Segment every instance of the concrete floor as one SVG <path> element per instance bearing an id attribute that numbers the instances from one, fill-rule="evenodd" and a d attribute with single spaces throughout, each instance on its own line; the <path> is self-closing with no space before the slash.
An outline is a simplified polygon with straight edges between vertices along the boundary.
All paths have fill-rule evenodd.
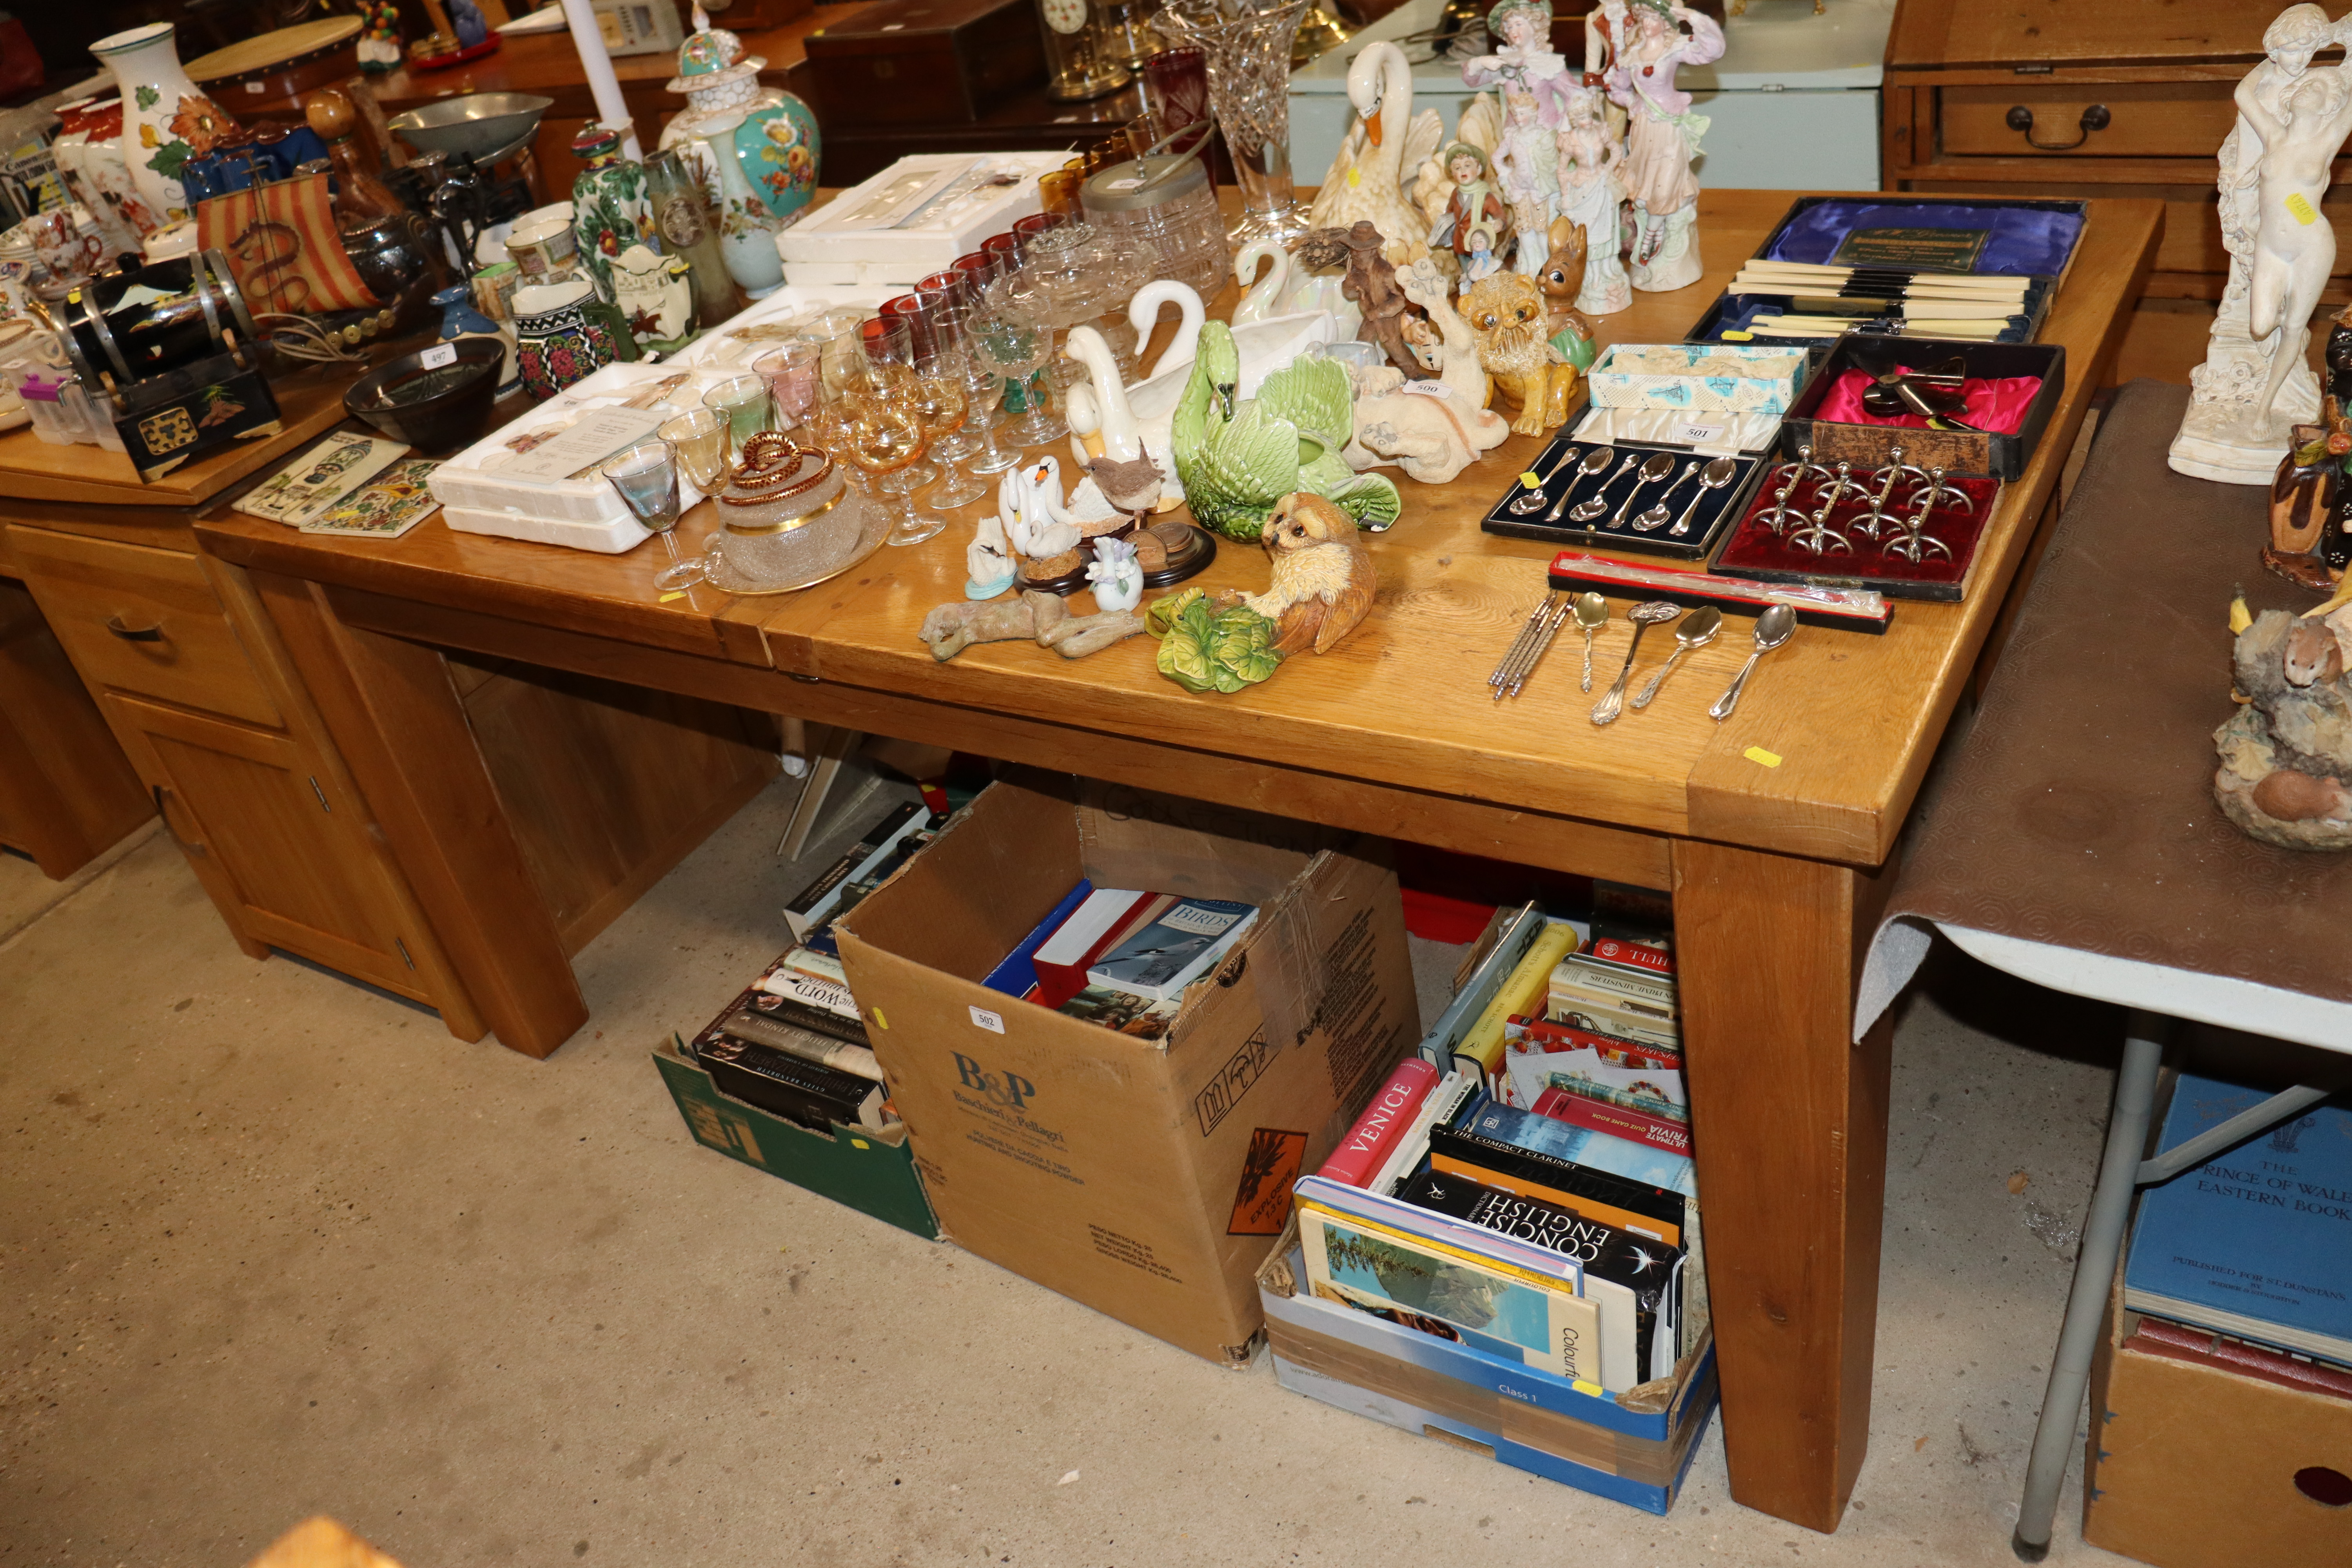
<path id="1" fill-rule="evenodd" d="M 705 1021 L 784 941 L 777 908 L 807 875 L 770 855 L 796 784 L 766 793 L 581 955 L 593 1025 L 546 1063 L 449 1038 L 435 1016 L 291 960 L 241 957 L 169 840 L 154 835 L 0 942 L 0 1563 L 235 1565 L 310 1512 L 332 1513 L 412 1568 L 481 1563 L 1107 1565 L 1422 1562 L 1466 1545 L 1491 1562 L 1591 1565 L 1793 1562 L 1894 1568 L 2005 1563 L 2017 1492 L 2105 1113 L 2117 1021 L 1946 955 L 1898 1029 L 1873 1445 L 1843 1528 L 1825 1538 L 1733 1504 L 1715 1428 L 1672 1517 L 1662 1521 L 1283 1392 L 1265 1361 L 1243 1374 L 1215 1369 L 949 1247 L 924 1243 L 693 1145 L 646 1054 L 658 1037 Z M 0 858 L 0 932 L 51 897 L 29 863 Z M 2070 1479 L 2051 1563 L 2122 1562 L 2079 1542 Z M 1420 952 L 1424 982 L 1451 972 L 1452 949 Z"/>

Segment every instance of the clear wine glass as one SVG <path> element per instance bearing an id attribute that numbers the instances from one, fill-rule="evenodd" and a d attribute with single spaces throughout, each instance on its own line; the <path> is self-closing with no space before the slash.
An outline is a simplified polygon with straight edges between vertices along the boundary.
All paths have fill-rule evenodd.
<path id="1" fill-rule="evenodd" d="M 903 315 L 882 313 L 864 322 L 861 330 L 866 353 L 881 395 L 913 412 L 920 418 L 913 364 L 915 349 L 911 322 Z M 881 489 L 885 494 L 909 495 L 940 479 L 940 466 L 919 458 L 917 461 L 896 472 Z M 926 421 L 926 450 L 929 446 L 929 426 Z"/>
<path id="2" fill-rule="evenodd" d="M 1066 433 L 1066 426 L 1042 407 L 1041 372 L 1052 346 L 1051 330 L 1028 324 L 997 309 L 992 301 L 972 317 L 969 324 L 971 348 L 977 362 L 993 375 L 1004 378 L 1009 385 L 1021 383 L 1028 405 L 1025 412 L 1002 427 L 1000 434 L 1018 446 L 1041 446 Z"/>
<path id="3" fill-rule="evenodd" d="M 682 557 L 674 535 L 680 514 L 679 464 L 672 446 L 663 439 L 639 442 L 605 461 L 601 470 L 640 523 L 663 540 L 672 564 L 657 573 L 653 582 L 657 592 L 667 593 L 689 587 L 705 580 L 704 561 Z"/>
<path id="4" fill-rule="evenodd" d="M 901 510 L 887 540 L 894 545 L 915 545 L 940 532 L 945 520 L 914 509 L 908 492 L 914 487 L 901 479 L 906 470 L 920 458 L 929 441 L 921 418 L 879 374 L 871 378 L 838 386 L 827 382 L 821 428 L 829 454 L 845 460 L 868 478 L 875 495 L 891 500 Z"/>
<path id="5" fill-rule="evenodd" d="M 913 407 L 923 422 L 935 453 L 940 437 L 959 432 L 969 414 L 969 395 L 965 389 L 961 364 L 953 354 L 933 353 L 919 355 L 913 369 Z M 942 477 L 927 496 L 932 506 L 959 507 L 984 498 L 989 488 L 974 476 L 958 469 L 952 462 L 938 464 Z"/>

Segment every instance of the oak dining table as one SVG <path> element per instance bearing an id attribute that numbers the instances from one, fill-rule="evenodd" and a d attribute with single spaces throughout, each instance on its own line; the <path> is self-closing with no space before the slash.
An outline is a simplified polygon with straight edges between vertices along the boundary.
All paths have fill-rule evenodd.
<path id="1" fill-rule="evenodd" d="M 974 505 L 924 546 L 882 550 L 833 582 L 778 598 L 657 593 L 658 545 L 611 557 L 451 531 L 436 519 L 390 542 L 314 536 L 216 507 L 195 523 L 200 548 L 258 595 L 479 1022 L 509 1048 L 545 1057 L 589 1021 L 580 986 L 506 822 L 444 657 L 454 649 L 1555 869 L 1670 890 L 1732 1496 L 1744 1504 L 1822 1531 L 1837 1527 L 1865 1451 L 1869 1424 L 1889 1090 L 1890 1025 L 1849 1038 L 1857 974 L 1921 780 L 2046 536 L 2060 474 L 2155 257 L 2164 216 L 2158 202 L 2096 199 L 2041 338 L 2066 349 L 2064 395 L 2022 474 L 2000 493 L 1963 602 L 1902 602 L 1882 637 L 1807 627 L 1763 663 L 1728 721 L 1706 713 L 1750 649 L 1746 618 L 1691 655 L 1656 704 L 1599 729 L 1577 684 L 1573 630 L 1516 700 L 1491 701 L 1485 678 L 1545 589 L 1551 545 L 1483 534 L 1479 518 L 1541 447 L 1518 436 L 1443 488 L 1401 479 L 1402 518 L 1367 543 L 1381 585 L 1368 620 L 1331 653 L 1292 658 L 1269 680 L 1234 695 L 1192 695 L 1158 673 L 1148 637 L 1071 662 L 1028 643 L 981 645 L 940 664 L 915 634 L 930 606 L 961 598 Z M 1700 202 L 1701 280 L 1600 320 L 1602 342 L 1677 342 L 1788 208 L 1790 192 L 1707 190 Z M 1227 543 L 1202 584 L 1262 587 L 1264 555 Z M 1599 642 L 1603 679 L 1628 635 L 1621 599 Z M 683 520 L 678 542 L 694 552 L 713 526 L 707 504 Z"/>

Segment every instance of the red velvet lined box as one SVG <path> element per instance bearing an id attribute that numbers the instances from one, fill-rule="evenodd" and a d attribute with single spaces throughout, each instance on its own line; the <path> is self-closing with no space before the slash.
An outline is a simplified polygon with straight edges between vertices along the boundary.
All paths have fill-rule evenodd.
<path id="1" fill-rule="evenodd" d="M 1969 498 L 1974 510 L 1964 511 L 1940 505 L 1929 515 L 1925 532 L 1950 547 L 1952 560 L 1929 552 L 1916 564 L 1856 531 L 1854 525 L 1869 512 L 1869 487 L 1853 500 L 1842 503 L 1828 515 L 1829 527 L 1850 539 L 1853 550 L 1816 555 L 1789 542 L 1798 523 L 1778 535 L 1759 518 L 1770 509 L 1785 469 L 1776 468 L 1766 476 L 1713 568 L 1719 574 L 1758 581 L 1867 588 L 1891 596 L 1956 603 L 1965 596 L 1979 539 L 2000 489 L 2000 480 L 1986 478 L 1949 478 L 1946 482 Z M 1791 500 L 1791 510 L 1817 510 L 1818 482 L 1802 486 Z M 1896 495 L 1908 497 L 1917 489 L 1916 483 L 1898 486 Z M 1889 508 L 1889 518 L 1908 515 L 1907 505 Z M 1889 529 L 1887 541 L 1899 537 L 1899 530 Z"/>

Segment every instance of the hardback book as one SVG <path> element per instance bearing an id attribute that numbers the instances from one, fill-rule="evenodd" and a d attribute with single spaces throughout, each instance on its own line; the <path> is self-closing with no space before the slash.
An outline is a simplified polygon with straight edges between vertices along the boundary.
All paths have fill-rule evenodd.
<path id="1" fill-rule="evenodd" d="M 788 950 L 782 961 L 783 967 L 801 975 L 829 982 L 846 989 L 847 984 L 845 972 L 837 953 L 828 954 L 804 943 Z"/>
<path id="2" fill-rule="evenodd" d="M 1583 1295 L 1600 1306 L 1603 1384 L 1612 1394 L 1669 1373 L 1685 1347 L 1676 1314 L 1678 1250 L 1599 1223 L 1557 1205 L 1442 1173 L 1423 1172 L 1402 1194 L 1406 1202 L 1459 1218 L 1475 1226 L 1559 1252 L 1581 1264 Z"/>
<path id="3" fill-rule="evenodd" d="M 908 802 L 899 805 L 856 844 L 813 880 L 784 907 L 787 922 L 796 942 L 806 941 L 810 932 L 833 919 L 843 888 L 864 875 L 903 837 L 928 826 L 931 814 L 921 803 Z"/>
<path id="4" fill-rule="evenodd" d="M 1430 1130 L 1434 1123 L 1450 1122 L 1477 1086 L 1473 1079 L 1458 1071 L 1447 1072 L 1430 1090 L 1366 1188 L 1381 1195 L 1393 1195 L 1406 1180 L 1428 1160 Z"/>
<path id="5" fill-rule="evenodd" d="M 1529 1108 L 1537 1115 L 1662 1150 L 1688 1158 L 1690 1152 L 1689 1130 L 1685 1122 L 1667 1121 L 1644 1112 L 1595 1100 L 1556 1087 L 1548 1087 Z"/>
<path id="6" fill-rule="evenodd" d="M 1695 1171 L 1689 1156 L 1496 1103 L 1491 1098 L 1468 1107 L 1461 1120 L 1461 1131 L 1561 1162 L 1687 1195 L 1696 1192 Z"/>
<path id="7" fill-rule="evenodd" d="M 1034 958 L 1037 950 L 1060 928 L 1094 890 L 1090 880 L 1083 879 L 1024 939 L 991 971 L 982 983 L 985 986 L 1017 998 L 1025 998 L 1039 984 Z"/>
<path id="8" fill-rule="evenodd" d="M 2225 1334 L 2338 1362 L 2352 1361 L 2352 1109 L 2328 1101 L 2142 1194 L 2125 1268 L 2125 1307 Z M 2160 1147 L 2173 1147 L 2268 1099 L 2263 1091 L 2182 1073 L 2163 1121 Z"/>
<path id="9" fill-rule="evenodd" d="M 1056 1011 L 1139 1039 L 1159 1039 L 1165 1036 L 1179 1009 L 1178 1004 L 1139 996 L 1132 994 L 1090 985 L 1062 1004 Z"/>
<path id="10" fill-rule="evenodd" d="M 1602 1059 L 1595 1051 L 1586 1049 L 1542 1055 L 1515 1054 L 1507 1058 L 1515 1104 L 1532 1110 L 1547 1089 L 1556 1089 L 1677 1123 L 1687 1123 L 1688 1113 L 1681 1075 L 1676 1069 L 1621 1067 Z"/>
<path id="11" fill-rule="evenodd" d="M 1571 1257 L 1535 1243 L 1499 1235 L 1453 1215 L 1313 1175 L 1303 1175 L 1292 1184 L 1295 1202 L 1398 1232 L 1438 1248 L 1470 1256 L 1482 1262 L 1505 1265 L 1534 1273 L 1573 1292 L 1581 1290 L 1582 1265 Z"/>
<path id="12" fill-rule="evenodd" d="M 1508 1052 L 1540 1055 L 1590 1049 L 1608 1062 L 1625 1067 L 1681 1069 L 1684 1061 L 1679 1049 L 1589 1031 L 1541 1017 L 1514 1016 L 1507 1022 L 1507 1048 Z"/>
<path id="13" fill-rule="evenodd" d="M 1256 907 L 1246 903 L 1187 896 L 1156 910 L 1148 923 L 1130 926 L 1115 945 L 1102 952 L 1086 970 L 1087 983 L 1164 1001 L 1179 998 L 1185 987 L 1207 973 L 1255 922 Z"/>
<path id="14" fill-rule="evenodd" d="M 1438 1320 L 1458 1331 L 1465 1343 L 1494 1355 L 1599 1388 L 1601 1374 L 1598 1306 L 1536 1273 L 1447 1251 L 1397 1231 L 1302 1204 L 1299 1213 L 1301 1243 L 1311 1289 L 1320 1298 L 1394 1309 Z"/>
<path id="15" fill-rule="evenodd" d="M 849 1043 L 871 1047 L 863 1016 L 846 1015 L 769 988 L 769 983 L 781 970 L 781 964 L 773 965 L 748 993 L 744 1005 L 754 1007 L 761 1015 L 793 1026 Z M 827 986 L 829 992 L 842 989 Z"/>
<path id="16" fill-rule="evenodd" d="M 2231 1336 L 2220 1335 L 2143 1314 L 2134 1332 L 2124 1342 L 2125 1349 L 2210 1367 L 2352 1402 L 2352 1368 L 2299 1357 Z"/>
<path id="17" fill-rule="evenodd" d="M 1670 979 L 1674 976 L 1675 967 L 1670 949 L 1664 942 L 1643 942 L 1622 936 L 1597 934 L 1583 949 L 1583 955 L 1597 963 L 1612 964 L 1642 973 Z"/>
<path id="18" fill-rule="evenodd" d="M 1441 1079 L 1436 1068 L 1416 1057 L 1401 1061 L 1316 1173 L 1321 1178 L 1350 1186 L 1366 1187 L 1384 1163 Z"/>
<path id="19" fill-rule="evenodd" d="M 862 1015 L 847 984 L 815 976 L 780 963 L 762 978 L 760 989 L 775 996 L 853 1021 L 862 1021 Z"/>
<path id="20" fill-rule="evenodd" d="M 1057 1008 L 1089 984 L 1088 969 L 1097 957 L 1121 936 L 1137 918 L 1174 901 L 1158 902 L 1166 896 L 1133 889 L 1096 889 L 1034 951 L 1032 960 L 1043 1005 Z"/>
<path id="21" fill-rule="evenodd" d="M 1596 1000 L 1580 999 L 1554 994 L 1547 998 L 1546 1013 L 1549 1020 L 1588 1032 L 1606 1035 L 1676 1052 L 1681 1050 L 1678 1025 L 1675 1020 Z"/>
<path id="22" fill-rule="evenodd" d="M 799 1027 L 777 1018 L 753 1005 L 744 1005 L 724 1017 L 718 1027 L 720 1034 L 784 1051 L 831 1069 L 857 1076 L 879 1083 L 885 1077 L 870 1047 Z"/>
<path id="23" fill-rule="evenodd" d="M 1549 978 L 1549 989 L 1555 996 L 1566 994 L 1646 1010 L 1654 1009 L 1670 1019 L 1677 1014 L 1676 987 L 1672 977 L 1658 977 L 1620 965 L 1595 962 L 1580 952 L 1561 960 Z"/>
<path id="24" fill-rule="evenodd" d="M 831 1125 L 861 1126 L 878 1132 L 882 1126 L 883 1086 L 866 1078 L 827 1068 L 776 1047 L 723 1034 L 698 1047 L 697 1058 L 710 1074 L 713 1084 L 727 1095 L 818 1131 L 829 1131 Z"/>
<path id="25" fill-rule="evenodd" d="M 1685 1220 L 1695 1205 L 1682 1194 L 1563 1161 L 1548 1152 L 1526 1149 L 1465 1129 L 1458 1117 L 1454 1124 L 1434 1123 L 1429 1131 L 1431 1168 L 1559 1205 L 1601 1222 L 1676 1247 L 1685 1247 Z"/>

